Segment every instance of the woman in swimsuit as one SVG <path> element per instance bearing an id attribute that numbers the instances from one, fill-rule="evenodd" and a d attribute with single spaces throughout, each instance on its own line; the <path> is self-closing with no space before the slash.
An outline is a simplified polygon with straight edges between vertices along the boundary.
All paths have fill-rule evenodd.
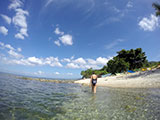
<path id="1" fill-rule="evenodd" d="M 97 79 L 97 75 L 94 74 L 92 75 L 91 76 L 90 84 L 92 85 L 92 92 L 95 93 L 96 93 L 96 87 Z"/>

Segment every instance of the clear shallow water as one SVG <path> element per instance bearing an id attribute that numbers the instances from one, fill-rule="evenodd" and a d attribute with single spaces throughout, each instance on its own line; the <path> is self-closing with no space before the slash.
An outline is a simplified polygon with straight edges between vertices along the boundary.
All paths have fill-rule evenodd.
<path id="1" fill-rule="evenodd" d="M 26 80 L 18 79 L 14 76 L 9 74 L 4 74 L 0 73 L 0 119 L 3 120 L 64 120 L 158 120 L 160 117 L 160 89 L 117 89 L 102 87 L 97 87 L 97 94 L 92 94 L 90 88 L 88 87 L 75 84 L 59 84 L 46 82 L 42 82 L 30 80 Z"/>

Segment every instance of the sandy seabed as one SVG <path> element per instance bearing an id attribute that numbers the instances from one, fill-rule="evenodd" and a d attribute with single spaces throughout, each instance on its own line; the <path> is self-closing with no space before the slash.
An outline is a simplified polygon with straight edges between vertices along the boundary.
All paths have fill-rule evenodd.
<path id="1" fill-rule="evenodd" d="M 157 69 L 153 70 L 141 72 L 137 72 L 128 74 L 121 74 L 114 76 L 110 76 L 103 78 L 98 78 L 97 82 L 97 86 L 115 87 L 118 88 L 160 88 L 160 69 Z M 83 79 L 75 81 L 75 83 L 76 83 L 84 85 L 90 85 L 90 79 Z"/>

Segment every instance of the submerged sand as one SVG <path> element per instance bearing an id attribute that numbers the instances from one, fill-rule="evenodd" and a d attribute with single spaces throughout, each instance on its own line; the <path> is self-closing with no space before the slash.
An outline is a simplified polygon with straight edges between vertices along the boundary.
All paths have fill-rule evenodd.
<path id="1" fill-rule="evenodd" d="M 110 76 L 103 78 L 98 78 L 97 85 L 98 86 L 114 87 L 119 88 L 160 88 L 160 69 L 156 69 L 154 70 L 142 72 L 137 72 L 129 74 L 122 74 L 114 76 Z M 90 83 L 90 79 L 84 79 L 80 80 L 73 82 L 76 83 L 84 85 L 89 85 Z"/>

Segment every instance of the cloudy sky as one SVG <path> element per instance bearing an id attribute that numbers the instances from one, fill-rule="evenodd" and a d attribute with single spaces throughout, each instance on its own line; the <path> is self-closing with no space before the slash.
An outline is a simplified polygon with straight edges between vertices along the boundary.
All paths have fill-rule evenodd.
<path id="1" fill-rule="evenodd" d="M 145 51 L 149 61 L 156 61 L 160 60 L 160 20 L 155 15 L 155 11 L 151 4 L 154 2 L 159 2 L 154 0 L 37 0 L 0 0 L 0 71 L 36 76 L 60 78 L 79 78 L 81 70 L 85 70 L 89 68 L 99 69 L 104 65 L 114 56 L 116 55 L 116 52 L 122 49 L 134 49 L 140 47 Z"/>

